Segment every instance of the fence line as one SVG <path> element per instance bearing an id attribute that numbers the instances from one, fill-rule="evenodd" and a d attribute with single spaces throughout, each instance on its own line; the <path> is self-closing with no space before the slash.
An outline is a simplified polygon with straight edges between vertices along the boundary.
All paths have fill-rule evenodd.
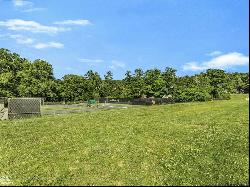
<path id="1" fill-rule="evenodd" d="M 9 119 L 18 118 L 28 117 L 35 116 L 41 116 L 41 98 L 9 98 L 8 101 L 8 115 Z"/>

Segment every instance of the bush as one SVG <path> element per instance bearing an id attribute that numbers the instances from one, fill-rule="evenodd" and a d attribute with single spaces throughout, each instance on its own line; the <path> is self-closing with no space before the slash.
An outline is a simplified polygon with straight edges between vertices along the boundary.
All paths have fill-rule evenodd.
<path id="1" fill-rule="evenodd" d="M 213 99 L 215 100 L 227 100 L 231 99 L 231 97 L 229 93 L 219 93 L 216 97 L 216 98 Z"/>
<path id="2" fill-rule="evenodd" d="M 212 96 L 207 92 L 205 90 L 201 90 L 196 88 L 187 88 L 178 93 L 176 97 L 175 96 L 175 101 L 178 102 L 184 102 L 201 101 L 208 101 L 212 100 Z"/>

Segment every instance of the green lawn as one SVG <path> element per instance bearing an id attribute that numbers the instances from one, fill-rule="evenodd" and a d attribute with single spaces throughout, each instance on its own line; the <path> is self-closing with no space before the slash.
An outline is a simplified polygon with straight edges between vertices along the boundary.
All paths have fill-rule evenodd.
<path id="1" fill-rule="evenodd" d="M 246 100 L 247 95 L 234 95 L 231 100 L 196 103 L 190 103 L 159 106 L 141 107 L 93 112 L 93 113 L 72 114 L 8 121 L 0 121 L 0 184 L 21 185 L 245 185 L 249 184 L 248 172 L 249 166 L 249 123 L 248 108 L 249 104 Z"/>

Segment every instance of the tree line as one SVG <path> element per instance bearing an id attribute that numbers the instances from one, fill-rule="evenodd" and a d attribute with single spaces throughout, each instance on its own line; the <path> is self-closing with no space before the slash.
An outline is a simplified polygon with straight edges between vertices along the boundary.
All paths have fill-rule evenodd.
<path id="1" fill-rule="evenodd" d="M 0 97 L 42 97 L 47 101 L 79 101 L 102 97 L 115 98 L 127 98 L 131 99 L 135 98 L 150 97 L 160 98 L 165 97 L 171 97 L 177 102 L 200 101 L 206 101 L 214 99 L 229 99 L 231 93 L 249 93 L 249 73 L 228 73 L 223 70 L 217 69 L 209 69 L 205 72 L 189 76 L 177 77 L 175 69 L 168 67 L 163 71 L 156 69 L 152 69 L 145 71 L 141 69 L 137 69 L 133 72 L 127 71 L 122 80 L 114 80 L 112 72 L 108 71 L 103 78 L 96 72 L 90 70 L 84 75 L 67 74 L 61 80 L 54 77 L 52 65 L 45 61 L 39 59 L 32 62 L 15 53 L 13 53 L 6 49 L 0 48 Z"/>

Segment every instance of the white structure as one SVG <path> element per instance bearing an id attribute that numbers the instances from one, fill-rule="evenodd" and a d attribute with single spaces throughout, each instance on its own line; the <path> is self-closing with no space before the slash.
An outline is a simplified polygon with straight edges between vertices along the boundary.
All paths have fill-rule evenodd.
<path id="1" fill-rule="evenodd" d="M 4 104 L 0 104 L 0 120 L 3 120 L 8 119 L 8 112 L 7 108 L 4 108 Z"/>

